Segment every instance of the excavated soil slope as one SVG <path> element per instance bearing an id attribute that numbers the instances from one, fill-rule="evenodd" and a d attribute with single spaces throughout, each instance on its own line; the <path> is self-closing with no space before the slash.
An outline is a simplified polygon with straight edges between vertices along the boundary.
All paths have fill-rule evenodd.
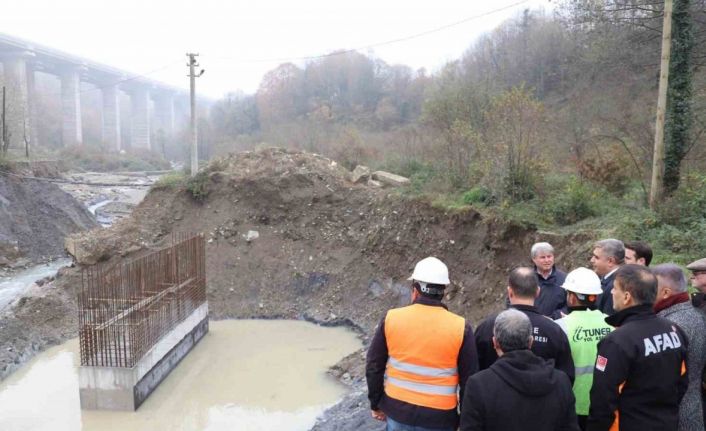
<path id="1" fill-rule="evenodd" d="M 64 255 L 64 236 L 98 226 L 86 208 L 55 184 L 42 181 L 28 180 L 10 174 L 0 175 L 0 266 L 15 266 L 23 262 L 40 262 L 52 257 Z M 33 170 L 18 171 L 15 175 L 34 175 Z"/>
<path id="2" fill-rule="evenodd" d="M 53 257 L 64 256 L 64 236 L 97 227 L 97 223 L 84 206 L 55 184 L 44 181 L 24 179 L 23 176 L 40 177 L 59 177 L 58 169 L 55 164 L 34 163 L 30 165 L 18 164 L 12 172 L 0 175 L 0 267 L 13 267 L 42 262 Z M 75 300 L 69 276 L 63 289 L 55 289 L 53 283 L 47 283 L 20 299 L 16 307 L 0 312 L 0 380 L 38 351 L 51 344 L 55 344 L 75 336 L 77 329 Z M 66 273 L 65 268 L 60 274 Z"/>
<path id="3" fill-rule="evenodd" d="M 365 341 L 387 309 L 409 302 L 408 277 L 415 262 L 426 256 L 435 255 L 448 264 L 452 281 L 446 300 L 451 310 L 475 322 L 502 306 L 507 270 L 525 262 L 531 243 L 547 236 L 516 226 L 488 221 L 472 210 L 452 212 L 437 209 L 424 202 L 402 199 L 394 191 L 349 183 L 346 170 L 330 160 L 316 155 L 270 148 L 259 152 L 239 153 L 211 163 L 204 176 L 207 196 L 199 202 L 183 186 L 152 190 L 129 218 L 109 228 L 75 236 L 71 242 L 79 261 L 90 263 L 100 260 L 116 263 L 167 243 L 171 232 L 200 232 L 206 235 L 208 297 L 213 318 L 302 318 L 325 324 L 347 324 L 359 329 Z M 327 414 L 319 429 L 379 429 L 380 425 L 370 420 L 365 395 L 363 369 L 364 351 L 347 357 L 331 371 L 352 387 L 352 394 Z M 76 280 L 76 269 L 52 282 L 54 293 L 47 295 L 59 305 L 56 317 L 24 332 L 24 340 L 51 324 L 50 343 L 75 329 L 75 317 L 63 314 L 73 311 L 71 296 L 65 293 Z M 258 231 L 258 238 L 247 241 L 248 231 Z"/>

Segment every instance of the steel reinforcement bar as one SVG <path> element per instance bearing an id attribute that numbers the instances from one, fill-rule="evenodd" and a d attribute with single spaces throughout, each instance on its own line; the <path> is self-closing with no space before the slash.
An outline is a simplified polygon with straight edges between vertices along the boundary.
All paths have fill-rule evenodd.
<path id="1" fill-rule="evenodd" d="M 120 367 L 131 368 L 168 332 L 206 301 L 205 278 L 205 243 L 203 235 L 183 234 L 173 234 L 171 246 L 118 266 L 110 267 L 104 264 L 86 268 L 82 272 L 82 281 L 78 295 L 80 353 L 82 366 Z"/>

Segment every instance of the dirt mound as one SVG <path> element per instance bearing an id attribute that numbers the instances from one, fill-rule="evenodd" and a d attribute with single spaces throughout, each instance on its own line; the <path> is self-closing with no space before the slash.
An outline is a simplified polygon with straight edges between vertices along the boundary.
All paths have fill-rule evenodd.
<path id="1" fill-rule="evenodd" d="M 63 240 L 66 235 L 92 228 L 97 226 L 93 218 L 82 205 L 56 185 L 42 181 L 27 180 L 7 174 L 0 176 L 0 250 L 0 266 L 9 266 L 16 265 L 19 259 L 24 258 L 24 262 L 34 261 L 39 262 L 49 258 L 64 255 Z"/>
<path id="2" fill-rule="evenodd" d="M 331 185 L 342 185 L 349 173 L 346 169 L 331 159 L 315 154 L 276 148 L 270 148 L 259 151 L 249 151 L 238 153 L 233 153 L 211 163 L 206 169 L 211 172 L 220 171 L 237 181 L 246 180 L 255 181 L 289 177 L 295 175 L 314 176 Z"/>
<path id="3" fill-rule="evenodd" d="M 307 316 L 324 321 L 344 316 L 367 330 L 374 326 L 382 310 L 406 300 L 407 293 L 405 279 L 416 260 L 427 255 L 436 255 L 449 264 L 454 282 L 448 300 L 465 309 L 470 318 L 478 319 L 498 302 L 503 291 L 495 286 L 503 283 L 507 268 L 523 261 L 534 234 L 516 226 L 496 225 L 485 221 L 473 210 L 451 212 L 440 210 L 424 202 L 406 200 L 389 191 L 348 182 L 348 171 L 333 161 L 317 155 L 278 149 L 267 150 L 234 154 L 211 163 L 203 172 L 199 200 L 185 187 L 164 188 L 151 191 L 129 219 L 118 223 L 112 228 L 72 236 L 69 248 L 82 264 L 114 259 L 163 245 L 173 232 L 187 231 L 204 233 L 207 238 L 207 273 L 215 317 Z M 257 232 L 257 239 L 248 238 L 249 232 Z M 367 302 L 369 307 L 354 306 Z"/>
<path id="4" fill-rule="evenodd" d="M 208 298 L 213 318 L 288 318 L 312 320 L 324 324 L 348 324 L 359 329 L 365 340 L 386 310 L 409 302 L 408 277 L 416 260 L 433 254 L 449 264 L 452 282 L 445 299 L 450 309 L 475 322 L 503 305 L 506 275 L 510 268 L 528 261 L 529 246 L 543 236 L 523 227 L 485 220 L 475 210 L 449 211 L 436 208 L 426 202 L 406 200 L 393 191 L 349 182 L 348 171 L 329 159 L 317 155 L 276 149 L 234 154 L 211 163 L 190 185 L 154 187 L 130 217 L 109 228 L 72 236 L 67 243 L 80 262 L 90 264 L 101 260 L 117 263 L 168 243 L 172 232 L 200 232 L 206 236 Z M 343 361 L 334 372 L 355 389 L 345 402 L 330 412 L 324 429 L 375 429 L 380 426 L 370 421 L 364 394 L 363 354 L 355 354 Z M 70 288 L 72 277 L 64 277 L 54 282 L 59 290 Z"/>

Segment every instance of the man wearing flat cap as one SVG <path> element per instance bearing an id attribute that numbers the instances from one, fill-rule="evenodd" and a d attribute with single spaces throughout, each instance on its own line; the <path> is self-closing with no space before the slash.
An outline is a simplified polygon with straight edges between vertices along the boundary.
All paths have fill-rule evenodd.
<path id="1" fill-rule="evenodd" d="M 692 272 L 691 279 L 692 287 L 699 292 L 692 294 L 692 302 L 695 307 L 700 309 L 706 313 L 706 258 L 702 258 L 689 264 L 686 268 Z"/>

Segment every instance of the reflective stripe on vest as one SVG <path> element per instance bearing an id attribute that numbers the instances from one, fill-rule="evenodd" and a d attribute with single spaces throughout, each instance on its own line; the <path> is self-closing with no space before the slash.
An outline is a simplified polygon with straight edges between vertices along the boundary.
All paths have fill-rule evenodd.
<path id="1" fill-rule="evenodd" d="M 409 381 L 388 377 L 387 380 L 391 384 L 422 393 L 440 395 L 456 395 L 457 385 L 451 386 L 432 385 L 430 384 L 414 383 Z"/>
<path id="2" fill-rule="evenodd" d="M 449 368 L 438 368 L 428 367 L 405 363 L 390 356 L 389 360 L 390 364 L 395 368 L 401 371 L 430 377 L 445 377 L 457 375 L 457 367 Z"/>
<path id="3" fill-rule="evenodd" d="M 588 365 L 590 366 L 579 367 L 575 367 L 575 375 L 578 376 L 588 374 L 593 374 L 593 371 L 595 367 L 594 365 Z"/>
<path id="4" fill-rule="evenodd" d="M 590 391 L 593 381 L 593 375 L 597 354 L 597 343 L 614 329 L 604 321 L 606 315 L 598 310 L 578 310 L 572 312 L 565 318 L 568 338 L 575 367 L 575 378 L 573 389 L 576 401 L 575 405 L 577 415 L 588 415 L 590 406 Z"/>
<path id="5" fill-rule="evenodd" d="M 385 389 L 387 396 L 416 405 L 445 410 L 454 409 L 457 405 L 457 391 L 459 380 L 457 367 L 458 355 L 463 339 L 465 320 L 441 307 L 417 304 L 411 306 L 390 310 L 385 318 L 385 333 L 389 357 L 386 370 Z"/>

